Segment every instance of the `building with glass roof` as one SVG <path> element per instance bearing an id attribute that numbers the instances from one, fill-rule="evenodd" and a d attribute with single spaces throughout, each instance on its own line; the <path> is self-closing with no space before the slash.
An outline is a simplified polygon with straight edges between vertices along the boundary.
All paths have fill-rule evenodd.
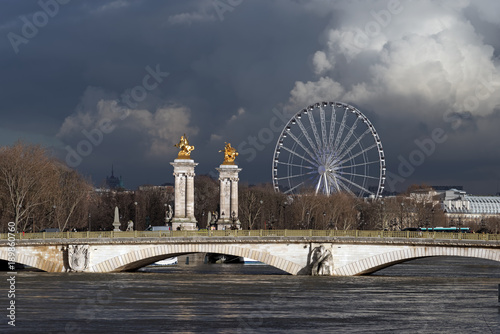
<path id="1" fill-rule="evenodd" d="M 443 192 L 442 203 L 442 207 L 447 217 L 459 219 L 470 220 L 478 222 L 482 219 L 500 215 L 500 196 L 477 196 L 467 195 L 464 190 L 451 189 Z"/>

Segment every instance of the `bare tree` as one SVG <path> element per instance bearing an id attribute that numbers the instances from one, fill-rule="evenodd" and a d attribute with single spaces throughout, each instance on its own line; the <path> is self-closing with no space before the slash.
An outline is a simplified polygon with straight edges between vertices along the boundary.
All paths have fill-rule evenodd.
<path id="1" fill-rule="evenodd" d="M 18 230 L 22 221 L 26 227 L 29 217 L 32 216 L 35 210 L 48 202 L 56 180 L 57 172 L 52 159 L 51 160 L 45 149 L 38 145 L 28 145 L 21 142 L 18 142 L 11 147 L 4 147 L 0 148 L 0 192 L 7 203 L 6 207 L 14 219 L 16 230 Z"/>
<path id="2" fill-rule="evenodd" d="M 207 175 L 200 175 L 195 177 L 194 183 L 195 191 L 195 216 L 198 222 L 199 228 L 205 228 L 207 225 L 208 213 L 209 211 L 213 212 L 218 210 L 219 197 L 219 186 L 218 182 L 214 179 Z"/>
<path id="3" fill-rule="evenodd" d="M 64 231 L 68 226 L 68 225 L 73 218 L 73 228 L 77 225 L 74 220 L 75 214 L 80 205 L 86 200 L 90 198 L 90 193 L 92 189 L 91 185 L 79 174 L 76 171 L 68 169 L 63 166 L 62 165 L 58 171 L 58 185 L 51 194 L 54 212 L 54 219 L 60 231 Z"/>
<path id="4" fill-rule="evenodd" d="M 257 189 L 250 187 L 247 185 L 240 185 L 239 190 L 239 219 L 242 224 L 242 228 L 251 230 L 256 228 L 258 222 L 262 216 L 262 212 L 264 201 L 262 194 L 262 192 Z"/>

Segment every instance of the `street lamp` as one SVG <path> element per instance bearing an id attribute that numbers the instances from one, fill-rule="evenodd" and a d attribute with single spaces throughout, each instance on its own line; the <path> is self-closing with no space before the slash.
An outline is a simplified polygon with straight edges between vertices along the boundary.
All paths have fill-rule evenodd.
<path id="1" fill-rule="evenodd" d="M 52 224 L 54 220 L 54 214 L 56 209 L 56 205 L 53 205 L 52 209 L 53 208 L 51 215 L 51 219 L 52 217 L 50 224 Z M 61 232 L 63 232 L 62 230 Z"/>
<path id="2" fill-rule="evenodd" d="M 326 212 L 323 212 L 323 228 L 327 226 L 325 226 Z"/>
<path id="3" fill-rule="evenodd" d="M 285 201 L 282 206 L 283 210 L 283 223 L 282 227 L 286 228 L 287 224 L 286 217 L 286 208 L 288 204 L 288 203 L 289 202 Z"/>
<path id="4" fill-rule="evenodd" d="M 236 223 L 236 219 L 237 220 L 235 211 L 234 210 L 231 214 L 231 220 L 232 222 L 231 229 L 237 229 Z"/>
<path id="5" fill-rule="evenodd" d="M 135 210 L 134 209 L 135 213 L 135 222 L 136 226 L 138 226 L 137 217 L 138 216 L 137 213 L 137 208 L 138 202 L 134 202 Z M 136 228 L 137 230 L 137 227 Z"/>
<path id="6" fill-rule="evenodd" d="M 401 206 L 401 216 L 400 225 L 401 225 L 400 227 L 402 230 L 403 226 L 403 214 L 404 208 L 404 204 L 402 201 Z"/>
<path id="7" fill-rule="evenodd" d="M 262 204 L 264 203 L 263 200 L 258 201 L 260 202 L 260 206 L 259 210 L 261 217 L 261 222 L 260 227 L 262 230 L 262 222 L 264 215 L 262 213 Z M 266 229 L 266 224 L 264 219 L 264 229 Z"/>
<path id="8" fill-rule="evenodd" d="M 380 203 L 381 205 L 380 207 L 381 221 L 382 230 L 386 230 L 386 228 L 384 220 L 384 203 L 383 199 Z"/>
<path id="9" fill-rule="evenodd" d="M 431 224 L 432 226 L 430 227 L 434 228 L 435 226 L 434 216 L 435 210 L 433 206 L 431 210 L 432 218 Z"/>

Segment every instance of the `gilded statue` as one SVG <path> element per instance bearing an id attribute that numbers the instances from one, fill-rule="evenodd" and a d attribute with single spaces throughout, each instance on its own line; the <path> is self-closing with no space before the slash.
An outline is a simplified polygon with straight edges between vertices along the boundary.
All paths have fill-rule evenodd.
<path id="1" fill-rule="evenodd" d="M 231 144 L 226 142 L 226 144 L 224 150 L 220 150 L 219 152 L 224 152 L 224 160 L 223 165 L 234 165 L 234 161 L 235 159 L 238 155 L 238 153 L 235 148 L 231 147 Z"/>
<path id="2" fill-rule="evenodd" d="M 181 138 L 179 143 L 173 146 L 180 148 L 177 159 L 190 159 L 190 152 L 194 150 L 194 146 L 190 145 L 186 135 L 184 134 Z"/>

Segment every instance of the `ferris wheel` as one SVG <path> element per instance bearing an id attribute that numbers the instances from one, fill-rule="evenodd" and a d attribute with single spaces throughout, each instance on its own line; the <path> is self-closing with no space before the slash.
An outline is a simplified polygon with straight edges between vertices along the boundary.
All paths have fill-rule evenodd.
<path id="1" fill-rule="evenodd" d="M 338 192 L 345 192 L 358 197 L 379 197 L 383 191 L 386 174 L 385 159 L 381 141 L 371 122 L 356 108 L 347 104 L 339 102 L 322 102 L 310 106 L 296 113 L 285 126 L 277 142 L 274 154 L 272 175 L 275 190 L 287 193 L 297 193 L 303 191 L 312 191 L 328 195 Z"/>

